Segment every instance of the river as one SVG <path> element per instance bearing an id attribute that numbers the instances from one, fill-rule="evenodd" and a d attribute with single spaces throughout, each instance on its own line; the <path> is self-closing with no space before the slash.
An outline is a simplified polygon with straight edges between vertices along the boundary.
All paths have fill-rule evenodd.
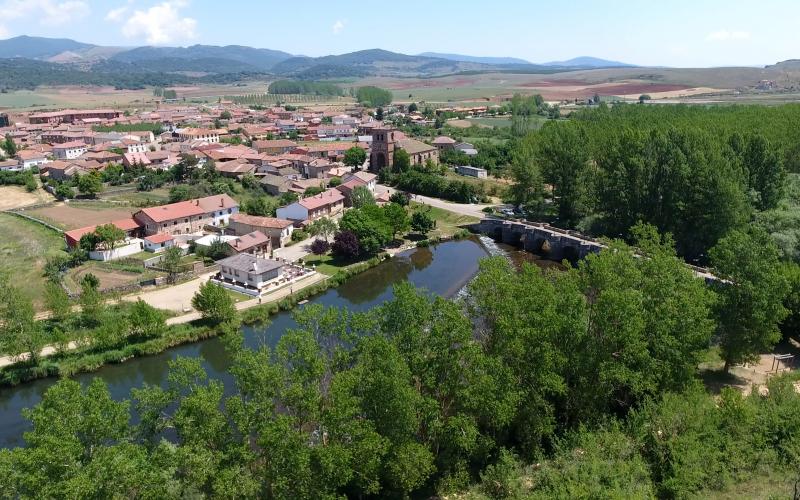
<path id="1" fill-rule="evenodd" d="M 418 248 L 403 252 L 379 265 L 353 277 L 345 283 L 309 300 L 309 303 L 358 311 L 367 310 L 392 298 L 394 284 L 407 280 L 416 286 L 445 297 L 457 295 L 477 272 L 479 260 L 490 254 L 503 253 L 504 249 L 491 244 L 487 238 L 445 242 L 429 248 Z M 176 347 L 157 355 L 132 359 L 122 364 L 108 365 L 95 372 L 76 375 L 74 379 L 85 384 L 95 377 L 101 377 L 108 385 L 113 397 L 119 400 L 128 398 L 131 388 L 141 387 L 144 383 L 165 386 L 169 361 L 179 356 L 190 357 L 202 357 L 210 378 L 221 380 L 228 390 L 232 390 L 231 376 L 226 371 L 231 362 L 218 338 L 213 338 Z M 34 406 L 41 400 L 43 393 L 57 380 L 50 378 L 0 390 L 0 447 L 15 447 L 23 444 L 22 434 L 31 427 L 21 414 L 22 409 Z M 246 344 L 253 347 L 266 343 L 274 346 L 284 331 L 295 326 L 290 312 L 282 312 L 272 317 L 268 325 L 260 327 L 244 327 Z"/>

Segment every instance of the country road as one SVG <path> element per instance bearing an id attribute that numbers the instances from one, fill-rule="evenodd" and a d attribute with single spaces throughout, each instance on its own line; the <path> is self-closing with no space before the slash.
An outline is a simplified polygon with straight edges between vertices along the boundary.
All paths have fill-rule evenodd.
<path id="1" fill-rule="evenodd" d="M 493 204 L 463 204 L 451 202 L 435 198 L 428 197 L 420 195 L 413 195 L 412 200 L 421 203 L 453 212 L 462 215 L 470 216 L 483 219 L 486 215 L 482 210 L 487 207 L 496 206 Z M 386 192 L 393 193 L 397 190 L 389 186 L 378 184 L 375 190 L 377 195 Z"/>

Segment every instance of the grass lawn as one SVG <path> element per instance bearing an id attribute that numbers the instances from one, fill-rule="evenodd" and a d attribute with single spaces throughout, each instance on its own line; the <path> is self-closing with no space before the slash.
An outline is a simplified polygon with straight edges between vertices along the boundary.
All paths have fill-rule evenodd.
<path id="1" fill-rule="evenodd" d="M 459 214 L 433 206 L 425 205 L 425 210 L 430 209 L 430 215 L 436 220 L 436 228 L 428 236 L 448 236 L 457 232 L 467 225 L 477 223 L 479 219 L 471 216 Z M 413 212 L 422 208 L 422 204 L 412 201 L 410 205 Z"/>
<path id="2" fill-rule="evenodd" d="M 483 186 L 485 192 L 491 196 L 502 196 L 510 185 L 508 181 L 501 180 L 493 177 L 489 177 L 485 179 L 479 179 L 474 177 L 457 174 L 457 173 L 451 170 L 447 170 L 445 177 L 452 180 L 462 181 L 472 185 Z"/>
<path id="3" fill-rule="evenodd" d="M 306 264 L 315 266 L 316 271 L 331 276 L 348 267 L 362 261 L 355 261 L 345 260 L 328 254 L 319 256 L 311 254 L 303 258 L 303 260 Z"/>
<path id="4" fill-rule="evenodd" d="M 238 303 L 253 299 L 254 297 L 247 295 L 225 288 L 227 295 L 232 299 L 234 303 Z"/>
<path id="5" fill-rule="evenodd" d="M 41 310 L 43 306 L 43 298 L 46 279 L 43 275 L 43 271 L 47 256 L 65 255 L 63 236 L 39 224 L 8 214 L 0 214 L 0 232 L 7 236 L 0 241 L 0 257 L 3 261 L 3 269 L 10 273 L 11 283 L 19 287 L 23 293 L 32 299 L 37 310 Z"/>

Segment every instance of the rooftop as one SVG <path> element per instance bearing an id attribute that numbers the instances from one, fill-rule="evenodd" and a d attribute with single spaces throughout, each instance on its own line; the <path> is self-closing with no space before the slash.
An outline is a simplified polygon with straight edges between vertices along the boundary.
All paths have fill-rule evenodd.
<path id="1" fill-rule="evenodd" d="M 242 253 L 217 261 L 218 264 L 238 271 L 242 271 L 248 273 L 252 273 L 261 274 L 266 272 L 284 267 L 284 263 L 278 261 L 259 258 L 245 253 Z"/>
<path id="2" fill-rule="evenodd" d="M 230 220 L 233 222 L 237 222 L 248 225 L 266 228 L 282 229 L 292 225 L 294 223 L 288 220 L 277 218 L 256 216 L 239 213 L 232 215 Z"/>

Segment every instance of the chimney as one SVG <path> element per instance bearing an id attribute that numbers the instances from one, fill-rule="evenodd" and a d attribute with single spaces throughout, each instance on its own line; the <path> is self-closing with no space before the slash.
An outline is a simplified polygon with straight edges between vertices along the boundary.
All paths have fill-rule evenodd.
<path id="1" fill-rule="evenodd" d="M 224 207 L 224 200 L 221 196 L 220 199 L 220 207 Z"/>

